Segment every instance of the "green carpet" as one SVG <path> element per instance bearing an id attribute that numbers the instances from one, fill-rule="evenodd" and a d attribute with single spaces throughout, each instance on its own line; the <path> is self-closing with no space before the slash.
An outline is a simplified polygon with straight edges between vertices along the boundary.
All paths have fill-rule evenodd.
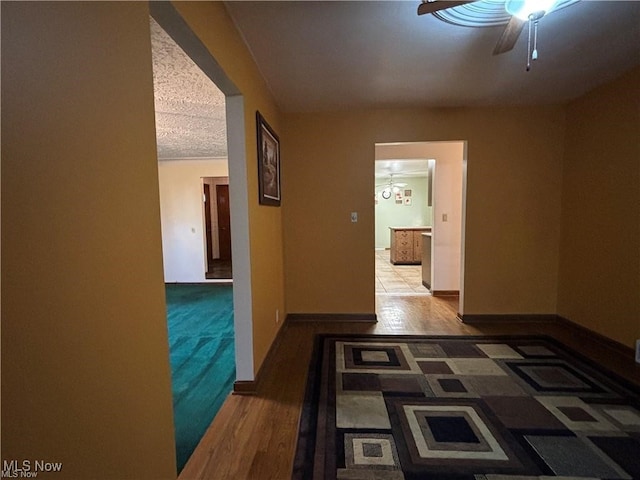
<path id="1" fill-rule="evenodd" d="M 204 284 L 193 285 L 179 284 L 168 284 L 166 288 L 166 294 L 172 382 L 177 466 L 179 474 L 231 390 L 235 379 L 235 364 L 232 287 L 228 285 Z"/>

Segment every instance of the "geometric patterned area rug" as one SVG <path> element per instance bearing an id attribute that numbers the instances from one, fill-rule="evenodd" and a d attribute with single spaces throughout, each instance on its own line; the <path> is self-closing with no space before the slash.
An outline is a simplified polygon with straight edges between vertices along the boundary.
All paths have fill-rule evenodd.
<path id="1" fill-rule="evenodd" d="M 316 337 L 300 424 L 293 473 L 293 479 L 388 480 L 435 480 L 640 479 L 640 393 L 636 387 L 606 371 L 549 337 L 537 336 L 503 336 L 495 337 L 321 335 Z"/>

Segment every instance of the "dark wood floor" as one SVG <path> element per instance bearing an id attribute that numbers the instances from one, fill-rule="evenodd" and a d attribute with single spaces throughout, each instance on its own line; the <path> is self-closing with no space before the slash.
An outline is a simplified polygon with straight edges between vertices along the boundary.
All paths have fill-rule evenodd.
<path id="1" fill-rule="evenodd" d="M 231 260 L 213 259 L 208 265 L 207 271 L 205 275 L 205 279 L 233 279 L 232 270 L 232 264 Z"/>
<path id="2" fill-rule="evenodd" d="M 300 411 L 304 395 L 307 371 L 312 349 L 314 335 L 320 333 L 424 334 L 480 335 L 503 334 L 543 334 L 550 335 L 608 368 L 640 385 L 640 369 L 631 359 L 618 354 L 607 346 L 585 337 L 567 324 L 534 323 L 465 325 L 456 318 L 457 298 L 436 298 L 429 296 L 377 296 L 378 324 L 326 322 L 287 322 L 281 333 L 281 341 L 263 372 L 263 377 L 256 396 L 231 396 L 227 399 L 193 455 L 180 475 L 179 479 L 269 479 L 280 480 L 290 478 Z"/>

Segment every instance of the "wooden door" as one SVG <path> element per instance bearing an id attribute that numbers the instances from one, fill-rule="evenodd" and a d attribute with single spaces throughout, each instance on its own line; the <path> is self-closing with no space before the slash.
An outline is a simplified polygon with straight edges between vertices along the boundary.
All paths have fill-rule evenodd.
<path id="1" fill-rule="evenodd" d="M 207 265 L 210 265 L 213 261 L 213 252 L 212 233 L 211 210 L 211 197 L 210 186 L 206 183 L 203 185 L 204 189 L 204 205 L 205 227 L 207 258 Z"/>
<path id="2" fill-rule="evenodd" d="M 219 256 L 220 260 L 231 260 L 231 243 L 230 220 L 229 195 L 229 186 L 220 184 L 216 186 L 217 213 L 218 223 L 218 235 L 220 256 Z"/>

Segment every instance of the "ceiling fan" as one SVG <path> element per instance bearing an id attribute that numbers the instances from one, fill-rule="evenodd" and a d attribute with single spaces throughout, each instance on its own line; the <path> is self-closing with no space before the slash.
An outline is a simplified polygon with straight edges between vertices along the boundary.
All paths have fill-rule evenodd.
<path id="1" fill-rule="evenodd" d="M 392 192 L 397 194 L 400 190 L 400 189 L 405 187 L 409 184 L 402 182 L 393 182 L 393 174 L 390 174 L 389 182 L 377 185 L 376 186 L 376 190 L 382 188 L 382 196 L 386 199 L 390 198 Z"/>
<path id="2" fill-rule="evenodd" d="M 525 25 L 529 23 L 529 39 L 527 71 L 530 67 L 530 60 L 537 60 L 537 23 L 546 14 L 559 7 L 562 2 L 558 0 L 506 0 L 504 6 L 507 13 L 511 16 L 494 49 L 493 55 L 498 55 L 509 51 L 513 49 Z M 430 14 L 444 10 L 475 2 L 479 0 L 423 0 L 418 9 L 418 15 Z M 534 35 L 534 42 L 533 49 L 531 49 L 531 42 L 532 26 Z"/>

